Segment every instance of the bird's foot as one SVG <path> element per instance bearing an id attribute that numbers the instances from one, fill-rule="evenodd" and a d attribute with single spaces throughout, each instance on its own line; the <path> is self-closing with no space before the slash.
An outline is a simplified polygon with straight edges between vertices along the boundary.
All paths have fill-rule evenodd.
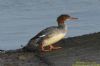
<path id="1" fill-rule="evenodd" d="M 42 47 L 41 51 L 46 52 L 48 52 L 52 50 L 50 49 L 45 49 L 45 47 Z"/>
<path id="2" fill-rule="evenodd" d="M 47 52 L 58 49 L 63 48 L 61 47 L 55 47 L 52 45 L 51 44 L 49 49 L 44 49 L 46 48 L 42 46 L 41 49 L 41 51 L 46 52 Z"/>
<path id="3" fill-rule="evenodd" d="M 43 52 L 48 52 L 52 50 L 48 49 L 50 50 L 45 49 L 42 49 Z"/>
<path id="4" fill-rule="evenodd" d="M 63 47 L 55 47 L 52 45 L 50 45 L 50 50 L 54 50 L 62 48 Z"/>

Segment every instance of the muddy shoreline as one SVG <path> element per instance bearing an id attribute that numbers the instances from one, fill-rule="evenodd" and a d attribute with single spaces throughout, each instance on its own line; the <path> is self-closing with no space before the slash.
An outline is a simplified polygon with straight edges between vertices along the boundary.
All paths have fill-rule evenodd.
<path id="1" fill-rule="evenodd" d="M 41 55 L 40 54 L 38 58 L 38 52 L 37 54 L 33 52 L 27 52 L 19 51 L 21 52 L 17 51 L 20 49 L 18 49 L 14 52 L 10 51 L 4 52 L 5 53 L 0 52 L 0 66 L 71 66 L 77 62 L 88 62 L 92 63 L 93 62 L 99 64 L 100 64 L 100 32 L 96 33 L 80 36 L 74 37 L 72 37 L 66 38 L 57 43 L 56 45 L 59 45 L 63 47 L 62 49 L 51 51 L 53 52 L 42 52 Z M 43 60 L 45 61 L 40 61 Z"/>

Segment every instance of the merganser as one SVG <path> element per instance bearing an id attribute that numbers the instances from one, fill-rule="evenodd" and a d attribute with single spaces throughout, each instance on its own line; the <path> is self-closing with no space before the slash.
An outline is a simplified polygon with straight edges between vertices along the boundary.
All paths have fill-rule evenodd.
<path id="1" fill-rule="evenodd" d="M 62 47 L 54 47 L 53 44 L 54 44 L 62 39 L 63 39 L 67 32 L 65 24 L 64 23 L 66 19 L 67 21 L 70 20 L 78 19 L 79 18 L 72 17 L 66 14 L 63 14 L 61 15 L 57 18 L 58 26 L 52 26 L 45 29 L 40 32 L 29 41 L 28 45 L 27 45 L 30 50 L 32 48 L 33 50 L 33 46 L 38 47 L 36 46 L 41 46 L 41 50 L 44 51 L 50 51 L 54 49 L 58 49 Z M 50 48 L 48 50 L 44 48 L 48 46 L 49 46 Z"/>

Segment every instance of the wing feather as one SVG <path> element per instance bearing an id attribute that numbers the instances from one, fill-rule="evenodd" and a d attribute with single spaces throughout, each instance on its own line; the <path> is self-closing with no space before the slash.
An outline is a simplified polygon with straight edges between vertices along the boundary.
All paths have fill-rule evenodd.
<path id="1" fill-rule="evenodd" d="M 49 27 L 41 31 L 35 36 L 34 35 L 33 39 L 42 38 L 47 36 L 51 34 L 56 30 L 54 29 L 58 29 L 57 28 L 56 26 L 51 26 L 53 27 Z"/>

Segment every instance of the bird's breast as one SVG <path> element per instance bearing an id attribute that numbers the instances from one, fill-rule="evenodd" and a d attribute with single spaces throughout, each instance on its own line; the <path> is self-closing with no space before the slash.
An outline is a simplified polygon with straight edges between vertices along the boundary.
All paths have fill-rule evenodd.
<path id="1" fill-rule="evenodd" d="M 43 41 L 43 46 L 48 46 L 55 43 L 64 38 L 64 37 L 66 33 L 60 33 L 53 35 L 53 36 L 48 38 Z"/>

